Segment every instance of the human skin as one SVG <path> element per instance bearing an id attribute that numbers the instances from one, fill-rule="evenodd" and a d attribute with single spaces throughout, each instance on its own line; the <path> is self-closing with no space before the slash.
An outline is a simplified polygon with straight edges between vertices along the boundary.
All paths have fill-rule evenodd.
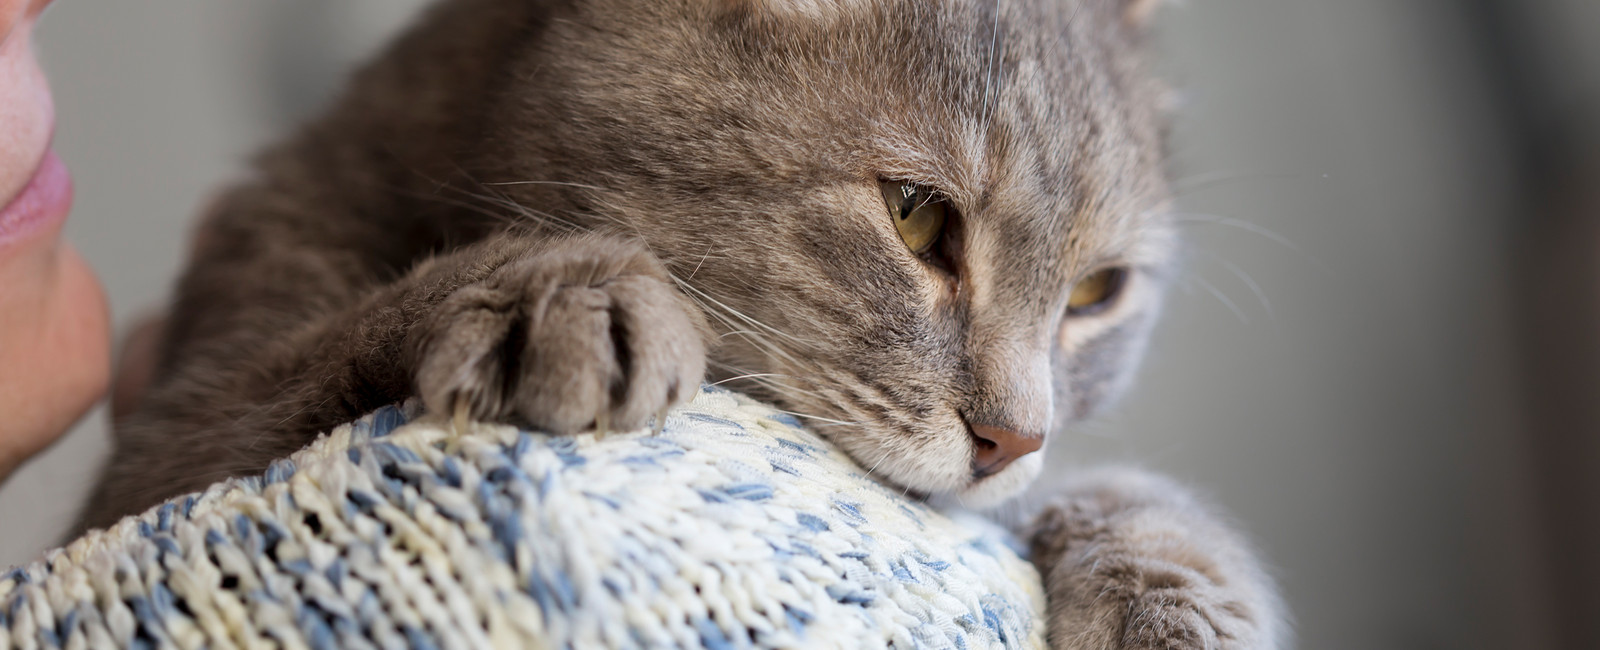
<path id="1" fill-rule="evenodd" d="M 32 34 L 35 23 L 49 0 L 0 0 L 0 415 L 0 480 L 62 435 L 105 393 L 110 371 L 108 310 L 101 285 L 80 255 L 61 239 L 61 231 L 71 200 L 70 178 L 49 149 L 54 127 L 53 106 L 48 88 L 33 52 Z"/>

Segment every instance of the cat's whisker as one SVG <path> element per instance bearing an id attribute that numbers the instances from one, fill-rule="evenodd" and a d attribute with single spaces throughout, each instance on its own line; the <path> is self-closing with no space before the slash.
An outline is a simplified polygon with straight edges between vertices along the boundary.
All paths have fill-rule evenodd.
<path id="1" fill-rule="evenodd" d="M 719 308 L 747 324 L 800 345 L 810 347 L 815 345 L 813 341 L 808 341 L 768 325 L 753 317 L 718 301 L 708 294 L 686 283 L 681 283 L 681 285 L 698 294 L 706 300 L 714 304 Z"/>
<path id="2" fill-rule="evenodd" d="M 755 373 L 745 379 L 767 388 L 776 394 L 783 396 L 790 402 L 795 402 L 792 395 L 797 394 L 806 396 L 819 401 L 826 401 L 824 396 L 819 393 L 790 385 L 777 382 L 774 378 L 783 378 L 798 379 L 792 376 L 769 373 Z"/>
<path id="3" fill-rule="evenodd" d="M 479 182 L 480 185 L 489 186 L 541 185 L 564 186 L 597 191 L 607 191 L 607 188 L 591 185 L 571 182 L 526 180 L 524 181 L 488 182 Z"/>
<path id="4" fill-rule="evenodd" d="M 853 426 L 868 425 L 884 425 L 893 427 L 899 424 L 888 417 L 873 416 L 861 412 L 855 405 L 866 402 L 871 402 L 875 405 L 883 408 L 886 413 L 892 411 L 892 404 L 886 405 L 859 394 L 853 388 L 848 392 L 842 392 L 836 388 L 822 385 L 818 389 L 825 394 L 813 394 L 814 398 L 821 404 L 828 405 L 832 408 L 845 411 L 854 418 L 848 423 Z M 836 426 L 824 424 L 823 427 Z"/>
<path id="5" fill-rule="evenodd" d="M 862 422 L 837 419 L 797 410 L 791 409 L 773 409 L 777 412 L 816 422 L 816 427 L 844 426 L 859 426 Z M 773 386 L 767 386 L 782 402 L 792 404 L 798 401 L 789 396 L 784 395 L 781 387 Z"/>
<path id="6" fill-rule="evenodd" d="M 459 188 L 447 186 L 451 189 L 468 197 L 515 212 L 526 218 L 532 219 L 542 224 L 555 226 L 570 233 L 581 232 L 589 230 L 582 225 L 583 219 L 560 217 L 551 213 L 535 209 L 517 201 L 509 195 L 495 188 L 503 186 L 530 185 L 548 185 L 567 186 L 604 192 L 606 188 L 590 185 L 557 181 L 536 181 L 486 182 L 478 180 L 465 170 L 458 167 L 458 173 L 483 189 L 483 192 L 473 192 Z M 600 211 L 583 215 L 593 219 L 603 221 L 631 232 L 635 235 L 639 234 L 634 225 Z"/>
<path id="7" fill-rule="evenodd" d="M 1221 256 L 1209 251 L 1201 250 L 1208 257 L 1229 271 L 1251 290 L 1258 300 L 1270 320 L 1276 320 L 1276 315 L 1270 301 L 1257 281 L 1241 268 Z"/>
<path id="8" fill-rule="evenodd" d="M 673 275 L 675 281 L 705 312 L 718 320 L 731 329 L 739 330 L 740 325 L 754 326 L 789 339 L 805 346 L 809 344 L 733 309 Z M 806 367 L 804 363 L 788 351 L 757 332 L 749 332 L 744 335 L 745 339 L 771 356 L 778 357 L 789 363 L 791 367 Z"/>
<path id="9" fill-rule="evenodd" d="M 518 223 L 515 216 L 497 212 L 469 202 L 445 197 L 436 192 L 428 193 L 392 186 L 390 190 L 405 196 L 427 202 L 435 202 L 469 211 L 508 225 L 514 225 Z M 439 190 L 448 190 L 479 201 L 504 209 L 509 207 L 525 218 L 532 217 L 522 206 L 507 206 L 504 201 L 465 190 L 414 168 L 408 170 L 430 183 Z M 453 165 L 456 171 L 471 182 L 480 186 L 485 185 L 458 165 Z M 540 219 L 545 224 L 571 229 L 572 224 L 564 224 L 546 214 L 547 219 Z"/>
<path id="10" fill-rule="evenodd" d="M 1196 223 L 1221 225 L 1237 228 L 1268 239 L 1285 247 L 1297 253 L 1305 253 L 1300 247 L 1286 237 L 1263 226 L 1241 219 L 1208 213 L 1173 211 L 1164 214 L 1175 223 Z"/>
<path id="11" fill-rule="evenodd" d="M 776 373 L 758 373 L 746 372 L 728 363 L 712 361 L 712 365 L 743 373 L 741 376 L 733 377 L 711 384 L 717 385 L 738 380 L 745 380 L 753 382 L 767 389 L 783 403 L 790 406 L 791 410 L 781 412 L 819 422 L 824 426 L 833 425 L 858 425 L 860 421 L 841 420 L 793 410 L 793 406 L 804 401 L 795 399 L 795 394 L 803 395 L 823 404 L 829 403 L 828 397 L 820 393 L 777 382 L 777 378 L 799 379 L 798 377 Z"/>
<path id="12" fill-rule="evenodd" d="M 713 250 L 713 247 L 708 247 L 706 253 L 702 255 L 700 260 L 689 274 L 687 279 L 691 280 L 695 278 L 704 263 L 710 256 Z"/>
<path id="13" fill-rule="evenodd" d="M 1197 192 L 1241 182 L 1261 180 L 1291 180 L 1303 178 L 1303 174 L 1258 172 L 1245 172 L 1233 170 L 1219 170 L 1194 174 L 1174 181 L 1172 185 L 1174 196 L 1183 197 Z"/>
<path id="14" fill-rule="evenodd" d="M 1239 229 L 1262 237 L 1280 245 L 1307 260 L 1321 272 L 1330 277 L 1337 275 L 1323 260 L 1305 250 L 1286 237 L 1265 227 L 1240 219 L 1214 214 L 1190 212 L 1169 212 L 1164 215 L 1177 225 L 1192 223 L 1211 225 L 1218 225 Z"/>
<path id="15" fill-rule="evenodd" d="M 844 421 L 795 411 L 773 409 L 777 412 L 800 418 L 815 420 L 826 424 L 848 426 L 860 425 L 859 422 Z"/>
<path id="16" fill-rule="evenodd" d="M 684 290 L 684 294 L 690 298 L 709 317 L 729 328 L 729 332 L 718 337 L 723 338 L 734 333 L 744 331 L 739 329 L 739 325 L 730 317 L 725 315 L 701 298 L 697 293 L 688 289 L 688 283 L 680 279 L 675 275 L 670 275 L 679 287 Z M 750 336 L 755 336 L 755 332 L 750 332 Z"/>
<path id="17" fill-rule="evenodd" d="M 709 383 L 708 385 L 719 386 L 726 383 L 747 379 L 786 376 L 773 373 L 751 373 L 747 374 L 731 377 L 718 381 Z"/>
<path id="18" fill-rule="evenodd" d="M 999 45 L 998 35 L 1000 20 L 1000 0 L 995 0 L 993 7 L 991 42 L 987 53 L 984 92 L 979 123 L 986 134 L 989 127 L 991 96 L 991 87 L 997 55 L 996 49 Z"/>
<path id="19" fill-rule="evenodd" d="M 853 419 L 826 418 L 826 416 L 810 415 L 796 411 L 780 411 L 801 418 L 814 419 L 816 429 L 827 429 L 827 427 L 848 426 L 855 427 L 864 424 L 883 424 L 884 418 L 870 418 L 854 408 L 849 395 L 844 395 L 826 386 L 818 386 L 820 392 L 800 391 L 828 410 L 837 410 L 848 411 L 845 416 L 853 416 Z M 754 378 L 781 396 L 784 387 L 766 383 L 766 378 Z M 787 396 L 782 402 L 791 404 L 798 401 Z M 878 463 L 882 463 L 886 456 L 879 456 Z M 873 469 L 877 469 L 876 463 Z"/>
<path id="20" fill-rule="evenodd" d="M 299 408 L 292 411 L 279 418 L 272 427 L 244 427 L 245 423 L 253 419 L 270 415 L 272 408 L 282 404 L 274 402 L 263 403 L 240 413 L 231 418 L 233 428 L 253 428 L 257 430 L 257 435 L 252 438 L 250 443 L 244 447 L 241 454 L 254 450 L 270 431 L 282 428 L 291 421 L 310 411 L 317 410 L 324 410 L 337 397 L 331 393 L 319 402 L 304 401 Z"/>
<path id="21" fill-rule="evenodd" d="M 543 211 L 534 209 L 513 200 L 508 197 L 463 192 L 467 195 L 514 212 L 524 218 L 546 225 L 554 226 L 569 233 L 583 232 L 587 229 L 572 220 L 561 218 L 553 214 Z"/>
<path id="22" fill-rule="evenodd" d="M 870 479 L 875 472 L 878 466 L 891 455 L 884 452 L 884 454 L 880 454 L 877 460 L 865 474 L 864 477 Z"/>
<path id="23" fill-rule="evenodd" d="M 1247 315 L 1238 306 L 1213 284 L 1197 276 L 1190 276 L 1189 279 L 1197 283 L 1215 297 L 1231 311 L 1240 320 L 1241 324 L 1246 325 L 1250 324 Z"/>
<path id="24" fill-rule="evenodd" d="M 736 330 L 730 330 L 717 336 L 719 340 L 727 338 L 731 336 L 754 337 L 759 337 L 760 333 L 753 330 L 745 329 L 740 329 Z"/>
<path id="25" fill-rule="evenodd" d="M 849 412 L 845 414 L 854 418 L 841 424 L 851 426 L 893 424 L 888 418 L 870 416 L 861 412 L 854 406 L 849 397 L 830 390 L 831 395 L 825 396 L 815 396 L 817 401 L 830 406 L 835 409 Z M 820 425 L 824 427 L 841 425 L 840 422 Z"/>
<path id="26" fill-rule="evenodd" d="M 507 225 L 515 225 L 518 221 L 516 216 L 508 214 L 465 201 L 444 196 L 434 193 L 424 193 L 398 188 L 393 190 L 402 195 L 425 202 L 436 203 L 462 209 Z M 472 198 L 482 198 L 474 196 L 468 195 Z"/>

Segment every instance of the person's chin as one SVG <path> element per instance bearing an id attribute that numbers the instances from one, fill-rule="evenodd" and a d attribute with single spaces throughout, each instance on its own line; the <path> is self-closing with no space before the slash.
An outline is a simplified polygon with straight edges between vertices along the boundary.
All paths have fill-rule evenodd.
<path id="1" fill-rule="evenodd" d="M 53 305 L 55 312 L 52 320 L 58 325 L 50 341 L 60 358 L 71 364 L 74 369 L 70 374 L 70 384 L 64 387 L 66 393 L 77 397 L 67 410 L 77 413 L 74 420 L 106 395 L 111 375 L 111 343 L 109 306 L 102 283 L 87 262 L 70 244 L 62 243 L 57 252 L 57 290 Z"/>
<path id="2" fill-rule="evenodd" d="M 0 300 L 0 390 L 0 406 L 4 407 L 10 425 L 0 444 L 0 474 L 53 443 L 105 395 L 110 379 L 110 318 L 103 287 L 86 262 L 73 248 L 59 240 L 59 226 L 37 231 L 8 244 L 0 253 L 0 284 L 12 288 Z"/>

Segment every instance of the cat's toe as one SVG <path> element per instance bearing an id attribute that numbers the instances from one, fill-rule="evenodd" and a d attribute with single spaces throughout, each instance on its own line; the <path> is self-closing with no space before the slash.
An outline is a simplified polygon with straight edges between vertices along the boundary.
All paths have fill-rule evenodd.
<path id="1" fill-rule="evenodd" d="M 1129 558 L 1097 557 L 1093 566 L 1066 569 L 1058 579 L 1052 598 L 1053 611 L 1050 628 L 1054 648 L 1074 650 L 1239 650 L 1275 647 L 1259 629 L 1261 625 L 1241 595 L 1200 572 L 1170 563 Z"/>
<path id="2" fill-rule="evenodd" d="M 1201 650 L 1223 648 L 1219 632 L 1187 595 L 1180 592 L 1152 592 L 1140 595 L 1130 603 L 1124 628 L 1121 647 L 1130 650 Z"/>
<path id="3" fill-rule="evenodd" d="M 440 304 L 424 323 L 416 348 L 416 389 L 430 410 L 449 412 L 463 402 L 473 417 L 565 434 L 592 429 L 623 431 L 645 427 L 650 417 L 692 396 L 704 374 L 705 353 L 698 325 L 679 294 L 642 250 L 627 246 L 572 251 L 520 260 L 483 283 L 462 289 Z"/>
<path id="4" fill-rule="evenodd" d="M 413 344 L 416 390 L 428 410 L 437 413 L 453 413 L 459 405 L 466 405 L 470 415 L 477 419 L 500 420 L 506 416 L 506 378 L 516 363 L 511 350 L 518 319 L 517 297 L 500 288 L 480 284 L 462 288 L 445 300 L 418 325 Z"/>
<path id="5" fill-rule="evenodd" d="M 653 278 L 631 277 L 612 282 L 607 289 L 614 308 L 611 313 L 611 334 L 614 353 L 622 370 L 622 381 L 612 386 L 609 424 L 616 430 L 632 430 L 644 426 L 649 419 L 693 396 L 704 377 L 706 353 L 699 328 L 682 305 L 676 289 Z"/>
<path id="6" fill-rule="evenodd" d="M 692 395 L 704 374 L 705 354 L 699 334 L 670 287 L 652 277 L 630 276 L 609 280 L 596 286 L 563 288 L 552 295 L 546 307 L 532 315 L 526 326 L 524 365 L 510 393 L 508 409 L 530 424 L 552 432 L 569 433 L 591 428 L 614 431 L 642 429 L 650 418 Z"/>

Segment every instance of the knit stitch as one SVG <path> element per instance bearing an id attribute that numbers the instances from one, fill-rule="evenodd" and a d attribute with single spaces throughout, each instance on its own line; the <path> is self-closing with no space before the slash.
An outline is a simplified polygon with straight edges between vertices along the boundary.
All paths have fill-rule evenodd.
<path id="1" fill-rule="evenodd" d="M 956 648 L 1043 647 L 1043 597 L 1038 577 L 1004 532 L 976 517 L 942 514 L 875 483 L 842 453 L 777 410 L 710 386 L 666 418 L 662 432 L 559 437 L 476 423 L 458 434 L 444 418 L 420 415 L 415 405 L 386 408 L 332 432 L 256 477 L 230 480 L 84 537 L 0 578 L 0 650 L 44 648 L 772 648 L 789 647 Z"/>

